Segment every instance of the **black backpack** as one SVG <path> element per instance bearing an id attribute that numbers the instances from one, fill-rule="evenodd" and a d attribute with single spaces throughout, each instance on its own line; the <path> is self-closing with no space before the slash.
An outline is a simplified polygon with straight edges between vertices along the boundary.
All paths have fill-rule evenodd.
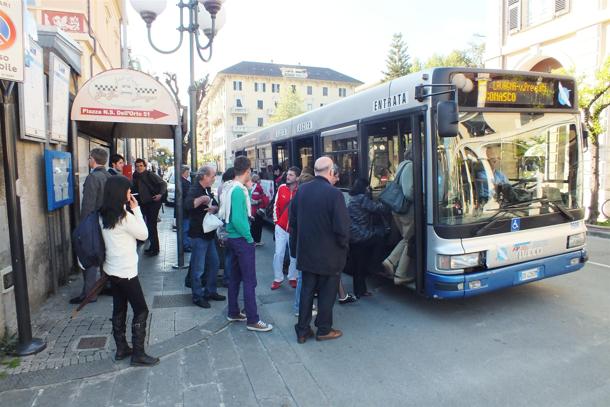
<path id="1" fill-rule="evenodd" d="M 72 237 L 73 249 L 81 264 L 85 268 L 101 266 L 105 258 L 105 246 L 99 221 L 99 212 L 95 211 L 87 216 L 78 226 L 74 231 Z"/>

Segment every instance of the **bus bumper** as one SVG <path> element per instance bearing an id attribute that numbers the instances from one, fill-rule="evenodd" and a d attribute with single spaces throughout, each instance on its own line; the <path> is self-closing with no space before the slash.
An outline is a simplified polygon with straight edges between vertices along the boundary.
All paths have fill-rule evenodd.
<path id="1" fill-rule="evenodd" d="M 583 249 L 564 254 L 517 264 L 477 273 L 457 275 L 445 275 L 426 272 L 426 296 L 441 299 L 469 297 L 496 290 L 513 286 L 520 285 L 579 270 L 583 267 L 588 258 L 586 250 Z"/>

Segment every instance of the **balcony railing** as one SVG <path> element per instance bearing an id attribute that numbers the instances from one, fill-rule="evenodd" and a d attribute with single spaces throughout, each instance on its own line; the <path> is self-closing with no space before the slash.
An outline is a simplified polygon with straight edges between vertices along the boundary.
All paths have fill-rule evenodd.
<path id="1" fill-rule="evenodd" d="M 231 108 L 231 113 L 234 114 L 247 114 L 248 112 L 247 108 L 243 107 L 237 107 L 235 106 Z"/>

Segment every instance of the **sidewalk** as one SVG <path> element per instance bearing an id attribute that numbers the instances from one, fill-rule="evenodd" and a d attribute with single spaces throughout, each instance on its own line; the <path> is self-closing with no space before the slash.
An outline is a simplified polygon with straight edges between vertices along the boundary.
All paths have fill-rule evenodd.
<path id="1" fill-rule="evenodd" d="M 94 362 L 112 361 L 115 349 L 115 345 L 111 333 L 112 296 L 98 296 L 97 302 L 88 304 L 74 319 L 70 319 L 71 313 L 77 307 L 68 303 L 69 299 L 79 293 L 82 287 L 82 276 L 73 274 L 70 283 L 60 288 L 57 294 L 49 298 L 46 302 L 32 317 L 32 328 L 34 336 L 47 341 L 47 348 L 38 354 L 21 358 L 19 366 L 12 369 L 5 366 L 0 367 L 0 374 L 10 376 L 69 367 L 79 367 L 79 371 L 86 373 Z M 203 309 L 193 305 L 191 299 L 191 290 L 183 285 L 186 271 L 172 268 L 177 263 L 176 244 L 176 234 L 172 231 L 173 211 L 167 207 L 159 225 L 159 235 L 161 247 L 160 255 L 152 258 L 140 255 L 139 277 L 150 312 L 148 324 L 149 329 L 147 345 L 159 345 L 196 327 L 200 327 L 211 321 L 216 330 L 221 328 L 226 324 L 214 321 L 214 317 L 223 316 L 226 302 L 212 302 L 212 309 Z M 130 341 L 131 308 L 129 309 L 127 335 Z M 7 380 L 0 380 L 0 391 L 6 388 Z M 185 254 L 185 263 L 188 264 L 189 255 Z M 225 294 L 226 289 L 219 288 L 220 293 Z"/>

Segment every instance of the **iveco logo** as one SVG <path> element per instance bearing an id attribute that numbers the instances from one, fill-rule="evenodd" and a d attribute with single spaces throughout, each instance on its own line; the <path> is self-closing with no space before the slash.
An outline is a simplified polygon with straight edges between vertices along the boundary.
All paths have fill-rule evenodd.
<path id="1" fill-rule="evenodd" d="M 542 255 L 543 251 L 543 248 L 541 247 L 528 248 L 524 247 L 516 247 L 512 250 L 515 254 L 517 259 L 523 259 L 532 257 L 536 257 Z"/>

